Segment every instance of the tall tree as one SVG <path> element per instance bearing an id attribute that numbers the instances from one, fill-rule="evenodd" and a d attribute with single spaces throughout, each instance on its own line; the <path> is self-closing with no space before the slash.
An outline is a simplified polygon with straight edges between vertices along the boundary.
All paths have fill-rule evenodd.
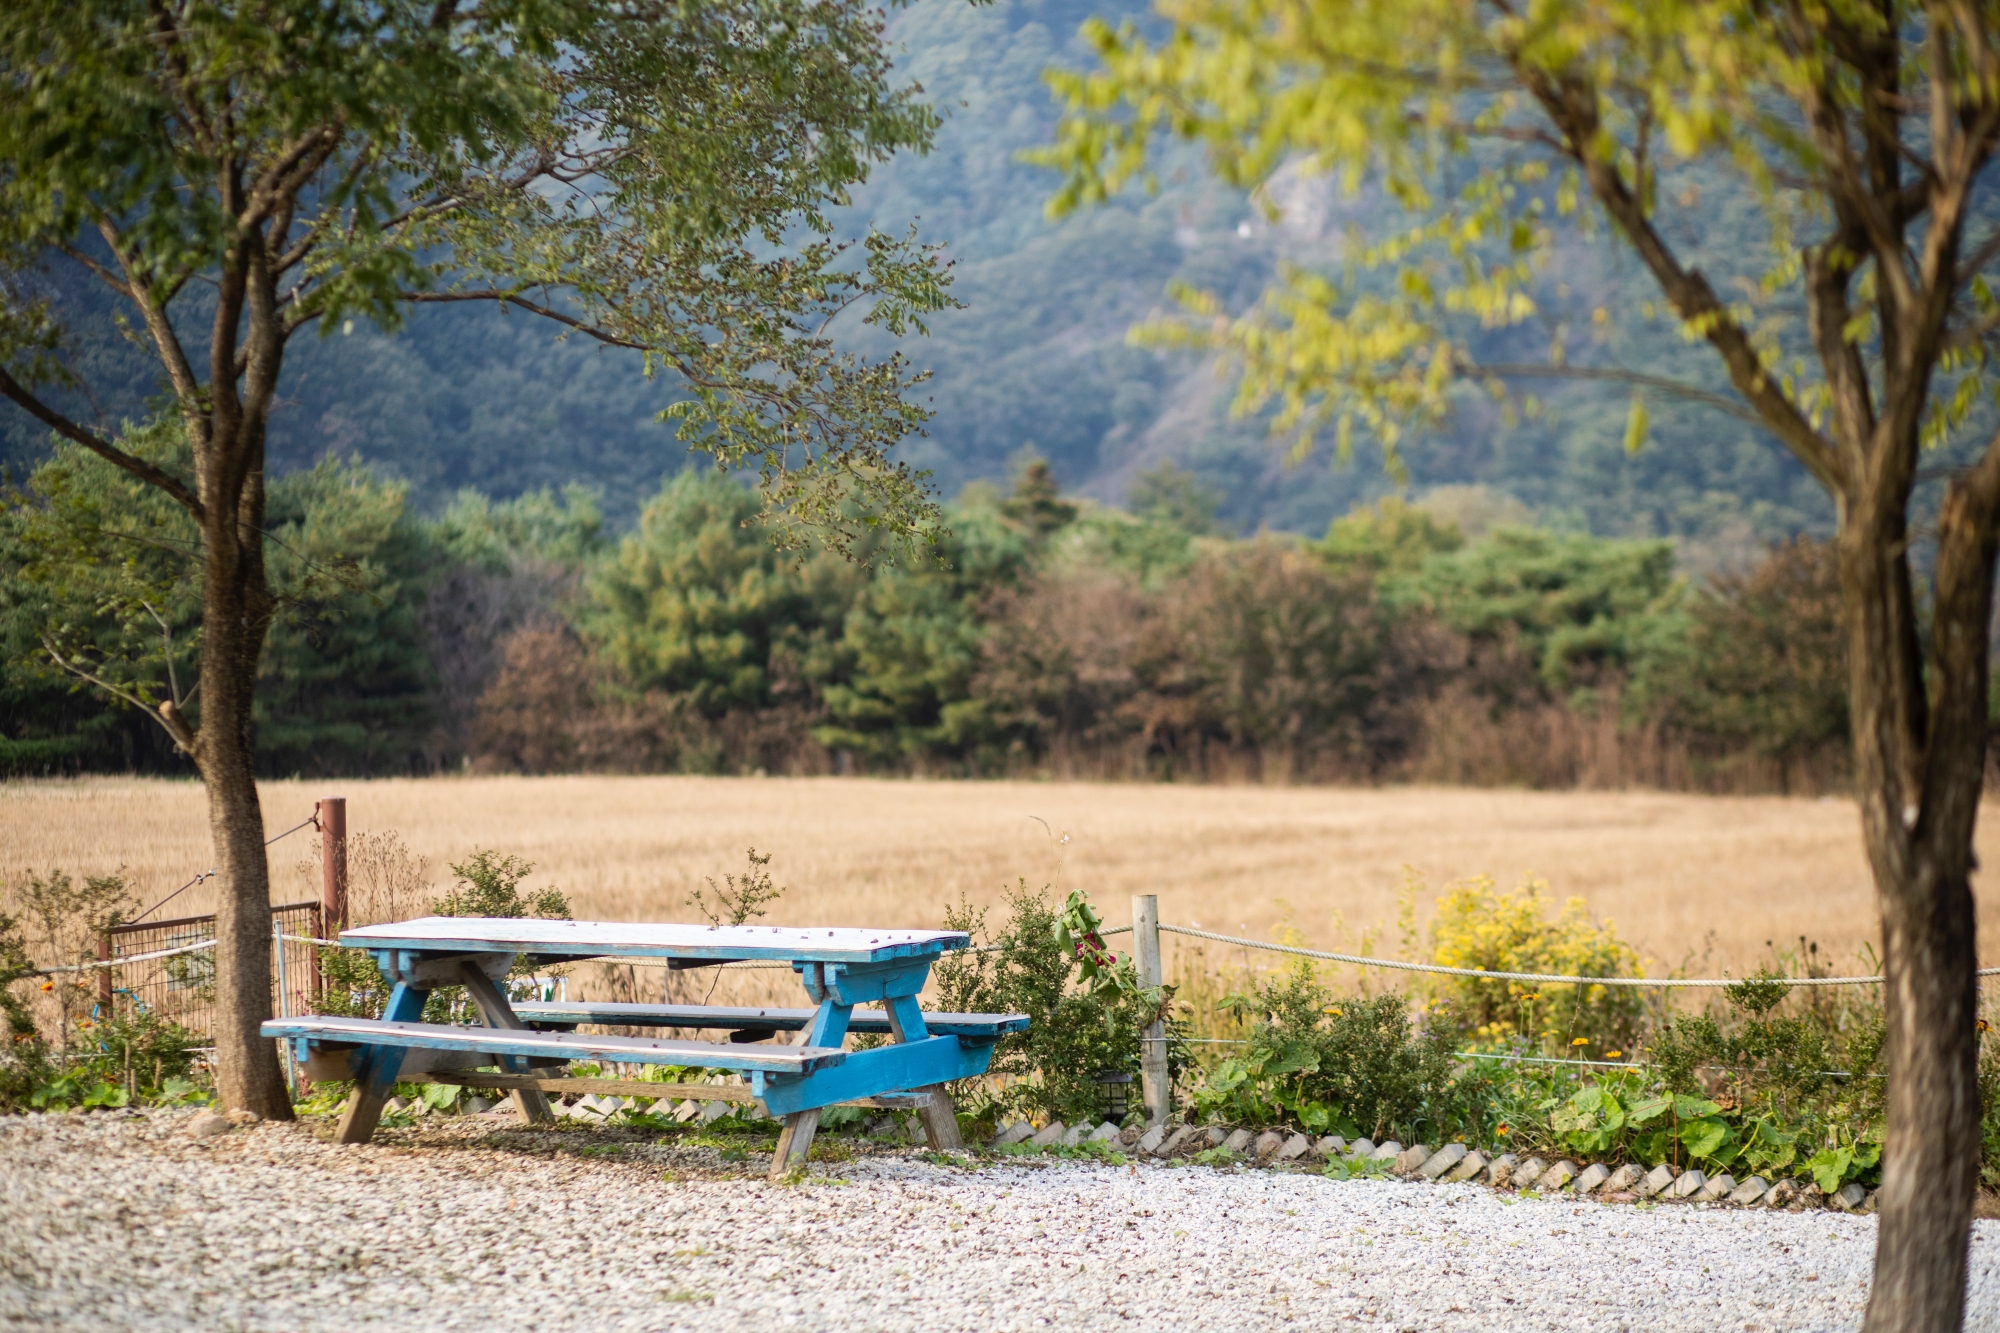
<path id="1" fill-rule="evenodd" d="M 1857 796 L 1880 908 L 1887 984 L 1889 1117 L 1876 1270 L 1864 1327 L 1871 1332 L 1954 1329 L 1963 1313 L 1978 1131 L 1972 843 L 1986 750 L 1989 633 L 2000 492 L 2000 441 L 1984 403 L 2000 309 L 1990 289 L 2000 227 L 1984 207 L 2000 124 L 2000 3 L 1971 0 L 1161 0 L 1165 37 L 1090 27 L 1102 67 L 1055 78 L 1070 110 L 1046 159 L 1068 171 L 1056 210 L 1102 199 L 1145 170 L 1150 144 L 1162 134 L 1202 142 L 1226 181 L 1266 188 L 1280 172 L 1335 172 L 1389 214 L 1338 273 L 1289 272 L 1256 309 L 1231 318 L 1213 299 L 1189 292 L 1194 319 L 1154 326 L 1157 337 L 1238 357 L 1245 408 L 1273 404 L 1280 431 L 1371 429 L 1393 459 L 1398 432 L 1445 413 L 1459 383 L 1533 374 L 1625 382 L 1636 389 L 1627 443 L 1645 441 L 1644 393 L 1688 396 L 1759 425 L 1835 498 Z M 1685 336 L 1712 349 L 1726 384 L 1683 384 L 1609 359 L 1616 343 L 1592 333 L 1625 317 L 1566 290 L 1555 262 L 1604 229 L 1652 276 Z M 1532 363 L 1478 365 L 1469 351 L 1474 330 L 1541 325 L 1547 353 Z M 1737 236 L 1755 218 L 1771 231 L 1767 268 L 1727 274 L 1708 238 Z M 1912 545 L 1935 542 L 1928 599 L 1920 589 Z"/>
<path id="2" fill-rule="evenodd" d="M 268 885 L 253 765 L 252 692 L 274 602 L 265 564 L 265 437 L 293 337 L 361 318 L 392 328 L 410 302 L 488 302 L 640 356 L 645 373 L 667 376 L 680 438 L 724 464 L 756 471 L 781 530 L 818 524 L 836 545 L 860 522 L 922 540 L 936 518 L 920 478 L 888 455 L 926 416 L 906 395 L 916 378 L 898 356 L 866 363 L 835 348 L 827 324 L 847 312 L 900 335 L 946 304 L 943 272 L 913 236 L 835 240 L 823 212 L 890 153 L 928 144 L 936 116 L 892 79 L 878 12 L 858 0 L 424 0 L 21 0 L 0 8 L 0 394 L 41 423 L 172 497 L 198 528 L 201 608 L 198 684 L 183 698 L 149 687 L 131 691 L 192 758 L 207 785 L 219 887 L 217 1054 L 222 1101 L 272 1118 L 290 1115 L 274 1051 L 257 1033 L 268 1008 Z M 131 333 L 158 360 L 167 409 L 183 424 L 192 459 L 185 470 L 153 461 L 82 411 L 75 371 L 95 350 L 63 324 L 56 267 L 100 282 L 121 300 Z"/>

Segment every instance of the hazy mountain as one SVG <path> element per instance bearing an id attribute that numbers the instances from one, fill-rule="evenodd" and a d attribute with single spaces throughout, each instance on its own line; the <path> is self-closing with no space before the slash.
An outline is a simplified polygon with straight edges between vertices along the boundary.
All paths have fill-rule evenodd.
<path id="1" fill-rule="evenodd" d="M 1091 13 L 1144 19 L 1140 7 L 1048 0 L 924 0 L 895 12 L 889 29 L 906 69 L 948 115 L 933 152 L 890 162 L 857 194 L 843 221 L 900 231 L 915 217 L 927 237 L 950 242 L 960 309 L 906 350 L 936 373 L 925 391 L 937 414 L 927 437 L 907 446 L 948 496 L 973 479 L 1001 477 L 1026 447 L 1048 457 L 1063 485 L 1117 503 L 1138 471 L 1165 458 L 1192 469 L 1223 498 L 1221 517 L 1243 531 L 1262 525 L 1320 532 L 1333 516 L 1388 489 L 1376 451 L 1364 444 L 1347 467 L 1321 456 L 1288 468 L 1257 421 L 1230 418 L 1231 385 L 1199 362 L 1130 346 L 1127 327 L 1165 303 L 1172 280 L 1217 290 L 1236 308 L 1252 300 L 1281 260 L 1337 266 L 1350 234 L 1394 223 L 1375 199 L 1346 196 L 1326 181 L 1286 176 L 1272 193 L 1284 214 L 1274 226 L 1239 193 L 1217 185 L 1187 151 L 1163 161 L 1161 188 L 1053 225 L 1042 214 L 1054 178 L 1016 155 L 1048 138 L 1056 113 L 1040 76 L 1049 63 L 1085 63 L 1076 28 Z M 670 381 L 645 382 L 633 357 L 557 341 L 530 317 L 473 309 L 420 309 L 396 337 L 356 324 L 295 346 L 271 440 L 275 466 L 295 469 L 331 452 L 359 454 L 412 482 L 428 507 L 465 485 L 502 497 L 578 479 L 603 489 L 607 514 L 621 524 L 686 456 L 656 415 L 672 396 Z M 1518 503 L 1544 522 L 1612 535 L 1677 537 L 1696 566 L 1735 558 L 1766 539 L 1830 525 L 1831 509 L 1808 478 L 1748 425 L 1711 411 L 1655 402 L 1652 445 L 1634 458 L 1622 446 L 1628 394 L 1605 386 L 1554 386 L 1539 417 L 1509 426 L 1493 402 L 1471 392 L 1450 428 L 1404 446 L 1414 490 L 1455 487 L 1452 503 L 1481 511 Z M 1548 305 L 1558 313 L 1606 304 L 1629 316 L 1653 291 L 1607 241 L 1569 255 Z M 138 350 L 110 343 L 84 370 L 92 393 L 72 404 L 107 423 L 142 412 L 156 381 Z M 1624 363 L 1714 380 L 1706 349 L 1688 347 L 1664 324 L 1630 319 L 1611 349 Z M 1762 230 L 1751 216 L 1707 238 L 1717 261 L 1740 270 L 1761 261 Z M 1496 333 L 1477 349 L 1490 359 L 1531 359 L 1546 349 L 1547 328 Z M 40 432 L 18 412 L 0 419 L 0 451 L 16 466 L 40 451 Z M 62 289 L 73 318 L 112 332 L 107 303 L 93 293 Z"/>

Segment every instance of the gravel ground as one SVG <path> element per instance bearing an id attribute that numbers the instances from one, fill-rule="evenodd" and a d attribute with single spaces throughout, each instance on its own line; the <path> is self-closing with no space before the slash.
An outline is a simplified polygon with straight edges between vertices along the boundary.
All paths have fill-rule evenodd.
<path id="1" fill-rule="evenodd" d="M 379 1326 L 449 1330 L 739 1330 L 745 1326 L 828 1330 L 1257 1329 L 1341 1321 L 1398 1330 L 1826 1330 L 1856 1327 L 1865 1301 L 1875 1220 L 1845 1216 L 1512 1199 L 1481 1189 L 1195 1167 L 987 1164 L 967 1171 L 910 1152 L 861 1150 L 793 1188 L 764 1183 L 758 1154 L 727 1164 L 713 1148 L 659 1146 L 638 1130 L 524 1130 L 490 1116 L 421 1123 L 354 1149 L 329 1145 L 330 1124 L 257 1125 L 198 1143 L 185 1135 L 185 1112 L 0 1119 L 0 1173 L 7 1211 L 0 1232 L 0 1328 L 339 1331 Z M 1968 1328 L 2000 1328 L 2000 1222 L 1977 1223 Z"/>

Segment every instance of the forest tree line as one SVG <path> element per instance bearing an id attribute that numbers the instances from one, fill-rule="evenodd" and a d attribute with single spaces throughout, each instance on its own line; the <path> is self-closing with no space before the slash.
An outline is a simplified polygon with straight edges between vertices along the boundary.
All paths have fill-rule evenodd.
<path id="1" fill-rule="evenodd" d="M 259 764 L 269 775 L 494 772 L 902 773 L 1299 781 L 1421 780 L 1546 786 L 1635 784 L 1710 790 L 1826 790 L 1846 779 L 1847 723 L 1836 579 L 1827 545 L 1798 537 L 1746 571 L 1696 582 L 1676 575 L 1672 546 L 1511 525 L 1467 536 L 1449 519 L 1394 499 L 1354 509 L 1319 538 L 1225 535 L 1195 478 L 1165 465 L 1141 478 L 1124 510 L 1064 496 L 1047 462 L 1029 458 L 1010 487 L 970 485 L 949 508 L 950 531 L 931 559 L 890 564 L 778 550 L 757 523 L 757 497 L 725 475 L 693 468 L 668 480 L 629 534 L 609 532 L 589 491 L 536 492 L 503 503 L 466 491 L 435 517 L 417 513 L 407 487 L 353 461 L 330 461 L 272 482 L 267 549 L 285 607 L 263 657 L 257 714 Z M 7 773 L 185 770 L 163 732 L 108 691 L 152 699 L 190 678 L 200 631 L 197 571 L 180 512 L 91 456 L 64 445 L 15 492 L 0 522 L 0 629 L 9 665 L 0 695 L 0 764 Z M 156 429 L 139 446 L 166 455 L 185 447 Z"/>

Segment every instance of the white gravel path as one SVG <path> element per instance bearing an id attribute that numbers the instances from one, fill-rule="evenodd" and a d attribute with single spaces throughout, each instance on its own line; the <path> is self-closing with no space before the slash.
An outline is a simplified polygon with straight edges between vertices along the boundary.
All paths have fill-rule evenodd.
<path id="1" fill-rule="evenodd" d="M 1345 1324 L 1404 1330 L 1834 1330 L 1856 1327 L 1865 1299 L 1875 1221 L 1840 1216 L 1507 1199 L 1478 1187 L 1328 1180 L 1314 1175 L 1073 1164 L 940 1167 L 913 1153 L 866 1152 L 795 1188 L 765 1184 L 758 1157 L 728 1165 L 712 1150 L 655 1146 L 634 1131 L 528 1132 L 483 1116 L 390 1132 L 366 1148 L 334 1148 L 326 1124 L 251 1127 L 199 1144 L 184 1136 L 185 1114 L 0 1119 L 0 1326 L 8 1329 L 317 1330 L 744 1330 L 1257 1329 Z M 2000 1328 L 2000 1223 L 1978 1223 L 1968 1328 Z"/>

